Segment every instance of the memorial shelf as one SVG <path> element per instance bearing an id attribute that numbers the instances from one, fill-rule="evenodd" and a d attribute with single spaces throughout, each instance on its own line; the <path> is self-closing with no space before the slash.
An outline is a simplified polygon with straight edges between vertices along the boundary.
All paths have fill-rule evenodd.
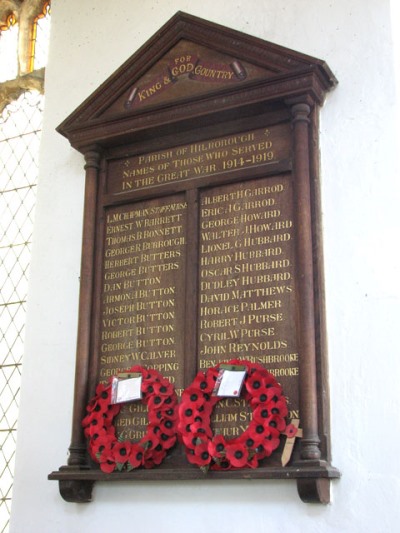
<path id="1" fill-rule="evenodd" d="M 318 114 L 326 93 L 336 85 L 335 77 L 323 61 L 179 12 L 57 128 L 85 158 L 86 179 L 76 369 L 72 433 L 68 464 L 48 476 L 59 483 L 64 500 L 76 502 L 90 501 L 94 481 L 114 480 L 259 479 L 296 479 L 300 496 L 304 502 L 330 502 L 330 481 L 341 474 L 331 465 L 321 229 L 320 220 L 318 141 Z M 199 371 L 210 373 L 218 364 L 244 359 L 251 369 L 256 362 L 281 385 L 287 406 L 286 423 L 297 435 L 281 434 L 278 447 L 265 458 L 253 450 L 246 467 L 211 470 L 188 462 L 182 441 L 164 449 L 166 457 L 152 468 L 100 468 L 95 455 L 90 458 L 82 424 L 91 398 L 115 377 L 139 367 L 154 370 L 172 383 L 179 401 Z M 252 422 L 255 406 L 249 396 L 221 399 L 212 409 L 210 430 L 227 441 L 241 437 Z M 152 403 L 128 401 L 112 421 L 119 441 L 139 442 L 149 429 L 149 416 Z"/>

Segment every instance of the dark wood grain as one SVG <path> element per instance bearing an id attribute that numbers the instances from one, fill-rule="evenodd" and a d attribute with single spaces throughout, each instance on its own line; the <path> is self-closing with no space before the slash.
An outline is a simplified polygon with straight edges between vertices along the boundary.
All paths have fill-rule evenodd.
<path id="1" fill-rule="evenodd" d="M 297 479 L 299 493 L 304 502 L 329 502 L 329 480 L 341 475 L 330 463 L 329 415 L 318 167 L 318 111 L 326 92 L 337 83 L 325 62 L 179 12 L 57 128 L 86 159 L 86 181 L 75 393 L 69 464 L 48 477 L 60 481 L 60 492 L 67 501 L 89 501 L 94 480 Z M 80 422 L 97 383 L 137 363 L 156 367 L 175 383 L 179 395 L 199 370 L 234 357 L 251 358 L 277 375 L 288 397 L 291 416 L 299 418 L 304 438 L 297 440 L 290 466 L 279 466 L 283 445 L 256 469 L 204 473 L 187 463 L 181 444 L 175 447 L 158 469 L 103 474 L 88 458 Z M 231 437 L 244 430 L 252 414 L 248 404 L 221 401 L 213 414 L 213 428 Z M 136 439 L 146 430 L 146 408 L 127 406 L 114 422 L 121 437 Z"/>

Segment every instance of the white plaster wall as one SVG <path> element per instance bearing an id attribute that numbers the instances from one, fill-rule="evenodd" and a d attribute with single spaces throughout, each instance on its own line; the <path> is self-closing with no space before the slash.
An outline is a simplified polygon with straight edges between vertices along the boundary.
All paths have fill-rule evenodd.
<path id="1" fill-rule="evenodd" d="M 51 52 L 46 77 L 46 107 L 31 278 L 11 529 L 12 533 L 64 533 L 121 531 L 202 532 L 359 532 L 384 533 L 397 531 L 400 518 L 398 397 L 400 304 L 398 246 L 400 201 L 398 160 L 394 137 L 395 100 L 389 4 L 388 0 L 187 0 L 112 0 L 52 0 Z M 69 444 L 73 392 L 83 194 L 83 159 L 54 128 L 148 39 L 179 9 L 326 60 L 340 82 L 321 111 L 322 182 L 331 391 L 333 464 L 343 472 L 342 480 L 333 483 L 330 506 L 306 505 L 298 499 L 295 482 L 271 481 L 130 483 L 96 484 L 93 503 L 77 505 L 64 502 L 58 494 L 58 483 L 47 481 L 47 474 L 65 463 Z"/>

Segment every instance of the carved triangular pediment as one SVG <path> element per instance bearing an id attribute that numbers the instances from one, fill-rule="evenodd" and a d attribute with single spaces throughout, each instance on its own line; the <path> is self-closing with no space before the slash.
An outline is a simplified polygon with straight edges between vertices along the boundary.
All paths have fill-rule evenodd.
<path id="1" fill-rule="evenodd" d="M 276 75 L 277 71 L 270 68 L 261 67 L 234 56 L 220 52 L 186 39 L 182 39 L 174 46 L 142 76 L 132 84 L 102 112 L 101 116 L 109 116 L 115 114 L 145 109 L 151 106 L 163 103 L 175 103 L 195 97 L 212 93 L 219 90 L 233 87 L 251 81 L 265 79 Z"/>
<path id="2" fill-rule="evenodd" d="M 157 122 L 153 115 L 157 111 L 160 123 L 208 113 L 262 99 L 266 100 L 283 99 L 294 94 L 309 93 L 314 100 L 321 104 L 325 92 L 337 82 L 325 62 L 184 13 L 179 12 L 130 58 L 61 124 L 58 131 L 67 137 L 77 149 L 92 143 L 115 144 L 130 137 L 133 131 Z"/>

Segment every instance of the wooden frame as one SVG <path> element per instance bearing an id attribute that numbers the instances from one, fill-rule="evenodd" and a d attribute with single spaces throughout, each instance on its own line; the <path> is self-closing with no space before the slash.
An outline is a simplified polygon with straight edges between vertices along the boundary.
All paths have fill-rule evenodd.
<path id="1" fill-rule="evenodd" d="M 72 434 L 68 464 L 50 474 L 49 479 L 59 480 L 62 497 L 67 501 L 90 502 L 93 483 L 97 480 L 202 479 L 205 475 L 186 462 L 181 449 L 173 452 L 167 463 L 157 469 L 105 474 L 87 461 L 86 444 L 81 425 L 88 399 L 92 396 L 99 377 L 99 347 L 104 244 L 105 214 L 131 202 L 153 205 L 169 195 L 185 199 L 190 214 L 184 224 L 187 237 L 185 277 L 182 306 L 185 310 L 184 342 L 183 383 L 186 387 L 196 374 L 198 363 L 199 307 L 191 304 L 199 299 L 198 267 L 199 257 L 199 203 L 202 191 L 211 191 L 213 187 L 239 187 L 243 183 L 250 187 L 254 180 L 266 180 L 273 176 L 289 180 L 293 198 L 295 277 L 294 319 L 297 333 L 296 346 L 299 354 L 298 383 L 299 408 L 303 437 L 296 445 L 292 463 L 284 467 L 273 461 L 254 470 L 209 472 L 206 479 L 227 478 L 297 479 L 299 495 L 306 502 L 329 502 L 330 479 L 339 477 L 339 472 L 330 465 L 328 386 L 326 362 L 322 251 L 320 223 L 318 164 L 318 108 L 323 102 L 325 93 L 336 85 L 336 80 L 324 62 L 182 13 L 177 13 L 168 23 L 65 121 L 58 129 L 85 158 L 86 181 L 75 389 Z M 280 124 L 284 126 L 282 158 L 253 165 L 248 158 L 240 167 L 228 172 L 204 170 L 198 178 L 191 179 L 192 166 L 172 182 L 159 184 L 137 182 L 134 191 L 118 189 L 120 181 L 114 179 L 115 165 L 136 163 L 141 154 L 149 154 L 155 158 L 183 146 L 194 146 L 217 139 L 232 138 L 242 132 L 258 132 L 260 128 L 270 128 L 273 133 Z M 218 76 L 226 78 L 226 83 L 214 84 L 201 83 L 192 90 L 161 91 L 151 100 L 150 84 L 173 51 L 190 51 L 193 47 L 212 57 L 229 59 L 245 66 L 250 75 L 245 80 L 237 67 L 238 79 L 232 84 L 222 67 Z M 142 106 L 131 105 L 140 85 L 144 88 Z M 186 77 L 189 62 L 183 60 L 182 70 Z"/>

